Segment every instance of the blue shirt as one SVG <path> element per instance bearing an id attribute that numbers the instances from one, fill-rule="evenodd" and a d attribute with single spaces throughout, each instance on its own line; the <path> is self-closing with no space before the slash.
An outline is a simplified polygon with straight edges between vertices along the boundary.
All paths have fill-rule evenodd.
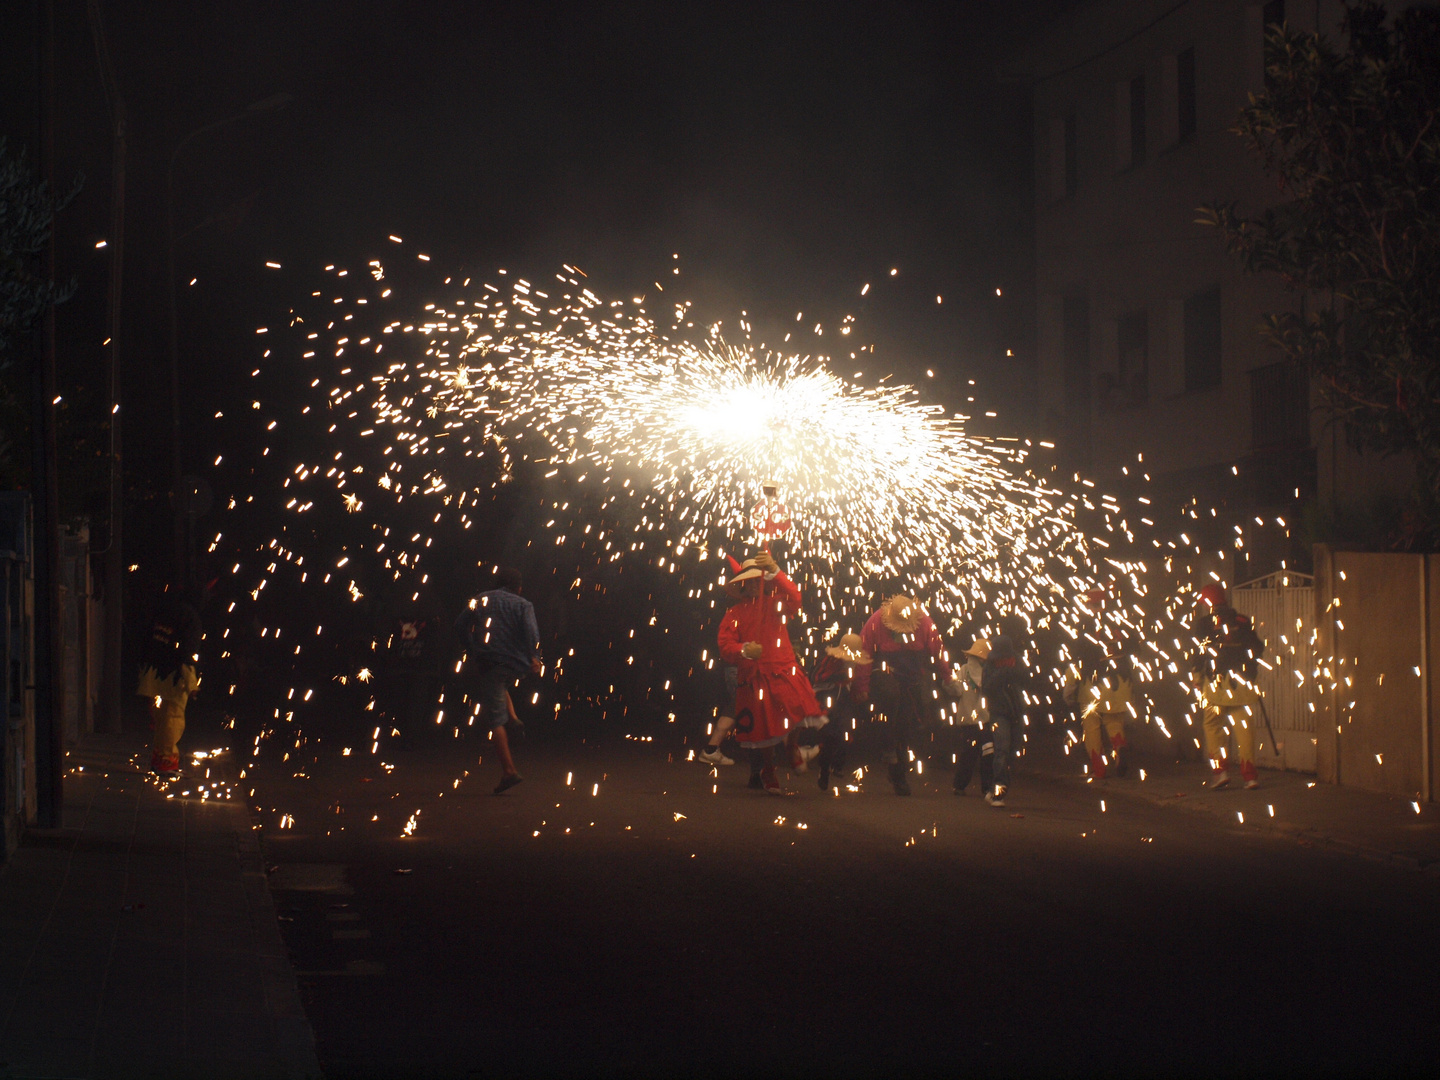
<path id="1" fill-rule="evenodd" d="M 457 624 L 468 644 L 468 655 L 482 665 L 502 666 L 520 671 L 529 671 L 532 660 L 539 655 L 538 625 L 531 602 L 506 589 L 497 589 L 481 593 L 473 601 L 473 609 L 462 612 Z"/>

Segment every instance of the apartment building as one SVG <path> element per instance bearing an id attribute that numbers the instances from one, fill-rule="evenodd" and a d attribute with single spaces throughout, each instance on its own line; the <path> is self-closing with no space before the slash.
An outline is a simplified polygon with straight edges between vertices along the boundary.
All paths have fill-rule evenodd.
<path id="1" fill-rule="evenodd" d="M 1066 463 L 1108 478 L 1143 452 L 1145 467 L 1163 493 L 1225 506 L 1235 517 L 1318 497 L 1322 504 L 1356 501 L 1381 482 L 1404 491 L 1404 470 L 1350 453 L 1342 433 L 1312 409 L 1312 387 L 1257 332 L 1263 315 L 1293 303 L 1276 278 L 1245 276 L 1225 250 L 1217 230 L 1196 222 L 1201 204 L 1236 200 L 1247 214 L 1264 209 L 1279 193 L 1232 127 L 1249 94 L 1263 88 L 1265 27 L 1283 22 L 1300 31 L 1339 32 L 1340 0 L 1093 0 L 1055 21 L 1028 47 L 1017 66 L 1033 88 L 1036 172 L 1037 351 L 1041 425 L 1055 435 Z"/>

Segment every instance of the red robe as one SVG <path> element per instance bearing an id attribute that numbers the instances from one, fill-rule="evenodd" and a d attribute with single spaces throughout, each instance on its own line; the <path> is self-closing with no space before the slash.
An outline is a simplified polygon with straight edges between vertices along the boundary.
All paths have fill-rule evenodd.
<path id="1" fill-rule="evenodd" d="M 798 726 L 807 718 L 820 716 L 824 712 L 794 654 L 786 629 L 787 620 L 800 612 L 801 595 L 797 587 L 782 573 L 765 583 L 760 596 L 738 602 L 727 611 L 717 635 L 722 661 L 738 667 L 735 737 L 744 749 L 762 748 L 783 742 L 790 728 Z M 744 659 L 740 648 L 752 640 L 761 644 L 763 652 L 758 660 Z"/>

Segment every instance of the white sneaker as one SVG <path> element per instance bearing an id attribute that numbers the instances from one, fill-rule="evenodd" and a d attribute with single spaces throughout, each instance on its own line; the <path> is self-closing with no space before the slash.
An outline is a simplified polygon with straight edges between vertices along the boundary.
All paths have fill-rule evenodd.
<path id="1" fill-rule="evenodd" d="M 730 766 L 735 764 L 734 760 L 723 754 L 719 748 L 712 748 L 707 746 L 696 755 L 698 759 L 709 764 Z"/>
<path id="2" fill-rule="evenodd" d="M 1230 782 L 1228 771 L 1224 770 L 1219 770 L 1214 772 L 1211 779 L 1206 786 L 1211 790 L 1217 790 L 1225 788 L 1229 786 Z"/>
<path id="3" fill-rule="evenodd" d="M 1002 786 L 997 786 L 993 792 L 987 792 L 985 796 L 985 800 L 987 804 L 993 807 L 1002 808 L 1005 806 L 1005 788 Z"/>
<path id="4" fill-rule="evenodd" d="M 1254 790 L 1259 788 L 1260 786 L 1258 779 L 1250 779 L 1244 782 L 1244 788 L 1247 790 Z"/>

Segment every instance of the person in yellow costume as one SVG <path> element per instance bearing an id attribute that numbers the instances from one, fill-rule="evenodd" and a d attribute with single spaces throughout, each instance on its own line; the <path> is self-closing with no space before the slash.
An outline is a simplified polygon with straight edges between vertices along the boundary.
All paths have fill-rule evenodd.
<path id="1" fill-rule="evenodd" d="M 185 728 L 185 711 L 190 697 L 199 689 L 198 656 L 202 632 L 199 614 L 201 597 L 196 590 L 184 597 L 172 587 L 167 587 L 152 623 L 150 635 L 144 647 L 136 694 L 148 699 L 153 727 L 151 771 L 164 780 L 179 777 L 178 744 Z"/>
<path id="2" fill-rule="evenodd" d="M 1265 647 L 1251 626 L 1249 619 L 1230 606 L 1222 589 L 1209 585 L 1199 593 L 1202 613 L 1196 636 L 1201 648 L 1197 656 L 1206 751 L 1213 771 L 1207 788 L 1220 789 L 1229 786 L 1229 746 L 1231 735 L 1245 788 L 1259 788 L 1255 759 L 1255 730 L 1260 721 L 1261 696 L 1256 683 L 1256 667 Z"/>
<path id="3" fill-rule="evenodd" d="M 1065 701 L 1078 712 L 1082 725 L 1084 745 L 1089 753 L 1091 777 L 1105 780 L 1107 773 L 1105 739 L 1109 739 L 1115 776 L 1123 778 L 1128 775 L 1130 765 L 1125 723 L 1131 716 L 1131 681 L 1122 667 L 1123 653 L 1119 651 L 1106 656 L 1103 665 L 1075 664 L 1062 694 Z"/>

